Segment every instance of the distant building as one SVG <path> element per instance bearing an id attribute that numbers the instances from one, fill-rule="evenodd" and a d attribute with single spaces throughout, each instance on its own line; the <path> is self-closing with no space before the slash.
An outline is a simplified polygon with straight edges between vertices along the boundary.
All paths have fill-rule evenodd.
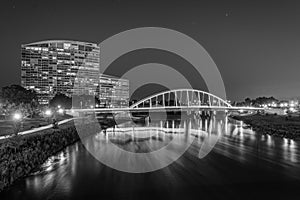
<path id="1" fill-rule="evenodd" d="M 129 80 L 124 79 L 120 79 L 116 77 L 102 74 L 100 76 L 99 90 L 99 94 L 98 94 L 100 102 L 99 108 L 100 107 L 128 107 L 129 103 Z"/>
<path id="2" fill-rule="evenodd" d="M 287 108 L 289 105 L 289 101 L 283 101 L 285 100 L 281 101 L 277 104 L 279 104 L 279 107 L 283 108 Z"/>
<path id="3" fill-rule="evenodd" d="M 51 40 L 47 41 L 43 41 L 21 45 L 21 85 L 26 88 L 35 90 L 37 92 L 40 103 L 44 104 L 48 104 L 49 100 L 53 98 L 56 93 L 62 93 L 68 96 L 75 94 L 79 95 L 83 94 L 92 95 L 96 95 L 96 89 L 99 82 L 99 70 L 100 49 L 97 44 L 77 41 L 61 40 Z M 75 82 L 77 86 L 73 88 Z"/>
<path id="4" fill-rule="evenodd" d="M 295 100 L 289 100 L 289 107 L 298 107 L 299 103 L 299 101 L 294 99 Z"/>

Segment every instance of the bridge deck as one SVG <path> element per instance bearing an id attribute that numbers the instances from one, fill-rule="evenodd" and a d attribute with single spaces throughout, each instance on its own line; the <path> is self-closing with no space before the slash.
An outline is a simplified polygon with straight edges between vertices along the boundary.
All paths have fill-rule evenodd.
<path id="1" fill-rule="evenodd" d="M 167 107 L 145 107 L 133 108 L 129 107 L 123 108 L 101 108 L 81 109 L 72 109 L 68 111 L 73 112 L 91 112 L 102 113 L 121 112 L 145 112 L 152 111 L 150 112 L 170 111 L 175 111 L 200 110 L 222 111 L 227 111 L 250 110 L 263 110 L 263 108 L 251 107 L 230 107 L 210 106 L 182 106 L 178 107 L 174 106 L 171 106 Z"/>

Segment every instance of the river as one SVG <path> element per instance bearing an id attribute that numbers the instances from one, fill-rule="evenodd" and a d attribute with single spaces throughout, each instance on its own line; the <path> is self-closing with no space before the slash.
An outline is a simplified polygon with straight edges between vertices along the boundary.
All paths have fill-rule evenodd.
<path id="1" fill-rule="evenodd" d="M 27 177 L 18 181 L 11 187 L 0 194 L 0 199 L 38 199 L 42 200 L 51 199 L 242 199 L 259 199 L 263 198 L 278 199 L 297 199 L 300 194 L 300 146 L 299 141 L 277 138 L 254 132 L 251 128 L 242 122 L 226 118 L 221 120 L 214 118 L 210 120 L 195 120 L 187 119 L 182 122 L 171 121 L 165 122 L 156 121 L 144 126 L 137 126 L 132 129 L 132 124 L 121 127 L 122 132 L 111 129 L 105 134 L 101 132 L 82 141 L 75 143 L 56 155 L 48 159 L 38 170 Z M 138 153 L 151 151 L 163 148 L 175 138 L 179 141 L 191 141 L 189 148 L 179 158 L 169 165 L 155 171 L 144 173 L 131 173 L 119 171 L 99 162 L 86 148 L 103 146 L 109 150 L 111 145 L 117 146 L 125 151 Z M 204 140 L 214 134 L 216 143 L 212 150 L 201 154 L 200 150 L 206 140 Z M 136 138 L 139 134 L 143 134 L 143 140 L 127 140 L 122 143 L 107 143 L 115 138 L 122 139 L 125 131 L 128 138 Z M 120 160 L 125 157 L 112 151 L 107 151 L 112 154 L 111 161 Z M 133 162 L 133 169 L 137 165 Z M 184 133 L 179 133 L 179 128 Z M 159 133 L 159 138 L 154 136 Z"/>

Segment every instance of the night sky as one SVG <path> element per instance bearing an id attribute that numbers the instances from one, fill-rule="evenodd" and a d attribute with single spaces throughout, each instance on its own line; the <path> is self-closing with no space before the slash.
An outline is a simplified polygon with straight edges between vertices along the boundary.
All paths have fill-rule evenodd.
<path id="1" fill-rule="evenodd" d="M 186 34 L 199 42 L 209 53 L 218 67 L 224 80 L 228 99 L 235 100 L 241 100 L 247 97 L 253 98 L 259 96 L 272 96 L 281 99 L 300 97 L 300 1 L 226 1 L 174 0 L 170 1 L 118 0 L 77 1 L 47 0 L 2 0 L 0 4 L 1 48 L 1 63 L 0 86 L 3 86 L 20 82 L 20 45 L 36 41 L 50 39 L 64 39 L 88 41 L 98 43 L 111 36 L 125 30 L 140 27 L 152 26 L 170 28 Z M 124 62 L 118 62 L 121 67 L 130 68 L 129 64 L 135 62 L 127 58 L 121 58 Z M 137 59 L 142 60 L 145 53 L 137 52 L 140 57 L 132 55 L 130 59 Z M 113 68 L 117 71 L 110 70 L 111 74 L 120 75 L 117 66 Z M 160 60 L 156 52 L 151 52 L 155 61 Z"/>

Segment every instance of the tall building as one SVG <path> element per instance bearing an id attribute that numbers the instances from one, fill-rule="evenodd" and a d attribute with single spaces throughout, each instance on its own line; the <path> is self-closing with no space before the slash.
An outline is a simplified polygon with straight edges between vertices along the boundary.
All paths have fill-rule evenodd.
<path id="1" fill-rule="evenodd" d="M 129 103 L 129 80 L 117 78 L 117 77 L 101 74 L 100 77 L 99 90 L 99 94 L 98 94 L 100 102 L 100 107 L 128 107 Z"/>
<path id="2" fill-rule="evenodd" d="M 92 95 L 96 95 L 96 89 L 99 82 L 99 70 L 100 49 L 97 44 L 77 41 L 61 40 L 51 40 L 47 41 L 43 41 L 21 45 L 21 85 L 26 88 L 35 90 L 38 95 L 40 103 L 46 104 L 54 97 L 56 93 L 62 93 L 68 96 L 75 94 L 79 95 L 83 94 Z"/>

